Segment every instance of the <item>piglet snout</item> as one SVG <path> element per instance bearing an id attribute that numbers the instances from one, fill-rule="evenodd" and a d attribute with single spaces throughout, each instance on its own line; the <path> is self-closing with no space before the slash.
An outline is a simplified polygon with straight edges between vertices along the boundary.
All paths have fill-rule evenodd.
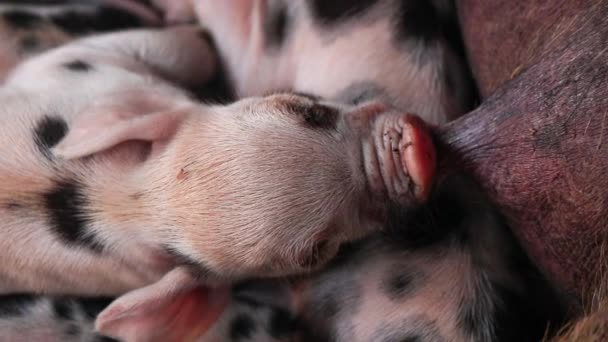
<path id="1" fill-rule="evenodd" d="M 435 174 L 436 164 L 436 154 L 429 128 L 419 117 L 408 113 L 397 113 L 389 110 L 381 104 L 373 103 L 356 109 L 347 116 L 350 124 L 361 135 L 363 168 L 369 191 L 374 198 L 388 199 L 398 204 L 406 206 L 419 203 L 426 199 L 430 191 Z"/>

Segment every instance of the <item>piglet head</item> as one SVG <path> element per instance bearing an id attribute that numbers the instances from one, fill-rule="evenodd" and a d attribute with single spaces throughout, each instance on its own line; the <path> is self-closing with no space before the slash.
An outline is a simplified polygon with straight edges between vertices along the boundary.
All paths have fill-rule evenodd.
<path id="1" fill-rule="evenodd" d="M 139 151 L 138 158 L 120 158 L 133 161 L 128 167 L 120 165 L 127 188 L 135 188 L 139 194 L 132 205 L 146 212 L 130 224 L 140 230 L 139 236 L 170 251 L 175 258 L 202 270 L 203 279 L 228 281 L 255 276 L 282 276 L 316 269 L 334 256 L 342 243 L 360 238 L 382 227 L 389 207 L 408 207 L 423 201 L 428 193 L 435 166 L 434 153 L 428 132 L 422 121 L 408 114 L 393 113 L 377 103 L 355 108 L 334 105 L 310 96 L 287 94 L 245 99 L 228 106 L 209 106 L 196 104 L 175 94 L 142 92 L 122 95 L 109 100 L 114 105 L 92 108 L 83 119 L 72 124 L 71 130 L 53 152 L 65 159 L 78 159 L 118 148 Z M 133 141 L 151 145 L 148 149 L 134 149 Z M 120 163 L 106 155 L 102 160 L 106 163 Z"/>
<path id="2" fill-rule="evenodd" d="M 227 270 L 236 265 L 254 275 L 283 275 L 315 269 L 330 259 L 342 243 L 356 239 L 382 227 L 389 207 L 408 207 L 422 202 L 428 194 L 435 166 L 434 153 L 427 129 L 421 120 L 411 115 L 390 112 L 382 105 L 372 104 L 356 108 L 348 108 L 321 101 L 313 97 L 290 94 L 281 94 L 260 98 L 249 98 L 227 106 L 209 108 L 184 128 L 172 154 L 176 165 L 184 170 L 185 176 L 172 190 L 177 201 L 171 211 L 180 213 L 180 217 L 198 217 L 197 224 L 183 232 L 185 238 L 179 248 L 190 255 L 198 251 L 205 251 L 218 257 L 214 268 Z"/>

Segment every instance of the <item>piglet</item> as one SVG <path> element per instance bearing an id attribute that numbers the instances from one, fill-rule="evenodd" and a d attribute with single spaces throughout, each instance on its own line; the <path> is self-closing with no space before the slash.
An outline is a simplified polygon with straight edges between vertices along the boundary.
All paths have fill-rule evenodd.
<path id="1" fill-rule="evenodd" d="M 413 115 L 390 111 L 376 103 L 353 107 L 329 103 L 312 96 L 286 94 L 248 98 L 227 106 L 199 104 L 174 83 L 186 86 L 202 83 L 213 75 L 217 61 L 206 37 L 197 28 L 181 27 L 168 30 L 130 31 L 81 40 L 24 62 L 10 75 L 1 91 L 0 126 L 6 131 L 0 135 L 0 216 L 3 220 L 0 243 L 3 263 L 0 267 L 0 293 L 33 292 L 79 295 L 120 295 L 138 289 L 115 302 L 102 317 L 100 328 L 111 324 L 119 330 L 133 327 L 119 324 L 123 317 L 156 310 L 159 302 L 170 303 L 173 294 L 181 294 L 199 284 L 218 285 L 256 275 L 271 277 L 307 272 L 319 267 L 333 257 L 341 244 L 380 230 L 389 212 L 417 205 L 428 195 L 434 170 L 434 153 L 425 123 Z"/>
<path id="2" fill-rule="evenodd" d="M 473 93 L 464 57 L 461 53 L 454 9 L 450 1 L 386 0 L 365 1 L 273 0 L 153 0 L 164 12 L 165 20 L 170 23 L 197 20 L 210 34 L 218 51 L 228 80 L 237 98 L 260 95 L 287 89 L 313 94 L 341 103 L 358 104 L 371 100 L 379 101 L 399 111 L 413 112 L 431 124 L 442 124 L 461 115 L 470 108 Z"/>
<path id="3" fill-rule="evenodd" d="M 160 26 L 161 22 L 159 15 L 149 6 L 144 5 L 141 1 L 129 0 L 98 0 L 76 1 L 65 0 L 37 1 L 5 0 L 0 2 L 0 82 L 4 81 L 8 73 L 18 64 L 24 60 L 80 37 L 100 33 L 149 26 Z"/>

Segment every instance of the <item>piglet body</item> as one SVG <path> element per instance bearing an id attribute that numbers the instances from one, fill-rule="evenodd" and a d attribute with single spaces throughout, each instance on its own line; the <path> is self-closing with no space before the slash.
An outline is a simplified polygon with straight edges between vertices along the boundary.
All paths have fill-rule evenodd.
<path id="1" fill-rule="evenodd" d="M 472 93 L 464 60 L 458 50 L 459 41 L 451 36 L 458 30 L 453 7 L 448 1 L 424 2 L 412 0 L 349 1 L 331 2 L 322 1 L 252 0 L 239 1 L 187 0 L 154 0 L 165 12 L 165 18 L 170 21 L 189 21 L 195 17 L 211 34 L 230 82 L 237 97 L 253 96 L 287 89 L 313 94 L 342 103 L 357 104 L 372 100 L 379 101 L 398 110 L 415 113 L 431 124 L 439 124 L 458 117 L 469 108 Z"/>

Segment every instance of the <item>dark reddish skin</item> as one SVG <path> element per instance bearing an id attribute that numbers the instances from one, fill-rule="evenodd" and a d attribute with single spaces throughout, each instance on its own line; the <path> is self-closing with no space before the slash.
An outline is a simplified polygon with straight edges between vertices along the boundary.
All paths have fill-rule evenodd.
<path id="1" fill-rule="evenodd" d="M 608 241 L 608 1 L 558 0 L 554 1 L 460 0 L 458 4 L 465 43 L 474 74 L 482 95 L 482 103 L 476 110 L 438 130 L 438 155 L 440 174 L 462 167 L 473 175 L 498 206 L 532 259 L 563 293 L 578 301 L 597 279 L 606 262 L 601 246 L 603 241 Z"/>

